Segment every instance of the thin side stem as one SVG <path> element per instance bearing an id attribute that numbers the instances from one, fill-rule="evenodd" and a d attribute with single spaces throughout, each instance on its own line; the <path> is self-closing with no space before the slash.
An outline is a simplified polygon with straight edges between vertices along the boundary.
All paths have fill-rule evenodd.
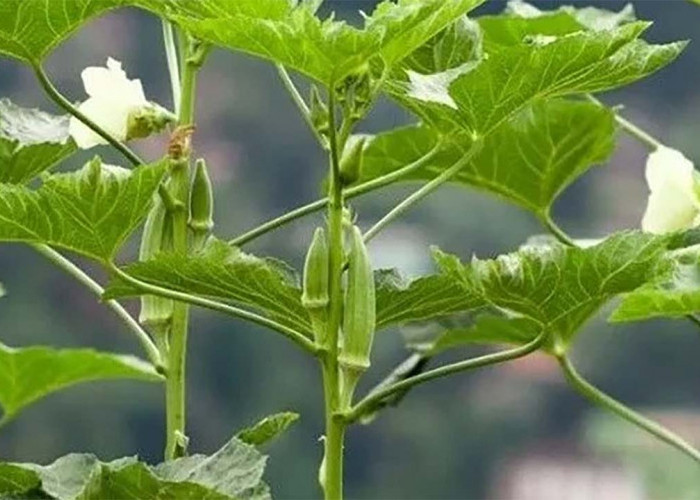
<path id="1" fill-rule="evenodd" d="M 312 122 L 309 108 L 285 67 L 281 64 L 276 64 L 276 68 L 279 76 L 284 86 L 292 98 L 307 125 L 313 133 L 320 145 L 325 149 L 329 148 L 328 140 L 322 136 Z"/>
<path id="2" fill-rule="evenodd" d="M 164 47 L 170 79 L 172 96 L 175 112 L 179 117 L 179 110 L 181 98 L 181 91 L 180 74 L 178 50 L 172 23 L 166 20 L 162 20 L 163 37 Z"/>
<path id="3" fill-rule="evenodd" d="M 657 149 L 663 146 L 663 143 L 650 134 L 617 113 L 615 113 L 615 120 L 625 131 L 646 145 L 652 151 Z M 605 106 L 602 102 L 592 95 L 587 95 L 588 100 L 601 106 Z"/>
<path id="4" fill-rule="evenodd" d="M 558 241 L 567 246 L 573 247 L 577 246 L 573 239 L 570 238 L 567 233 L 560 228 L 548 214 L 543 214 L 545 215 L 540 216 L 540 221 L 546 228 Z"/>
<path id="5" fill-rule="evenodd" d="M 481 142 L 476 142 L 471 148 L 462 158 L 449 168 L 416 191 L 401 202 L 389 212 L 379 221 L 364 234 L 364 239 L 367 243 L 376 236 L 386 227 L 399 217 L 414 205 L 426 197 L 455 176 L 471 161 L 474 156 L 481 148 Z"/>
<path id="6" fill-rule="evenodd" d="M 227 242 L 233 246 L 241 246 L 254 240 L 259 237 L 302 217 L 323 210 L 328 204 L 330 198 L 326 197 L 297 208 L 265 223 Z M 394 183 L 427 165 L 440 151 L 441 144 L 438 144 L 424 156 L 414 162 L 388 174 L 344 190 L 344 198 L 350 199 L 370 192 Z"/>
<path id="7" fill-rule="evenodd" d="M 115 138 L 90 119 L 69 102 L 52 83 L 42 66 L 37 64 L 34 68 L 35 73 L 42 87 L 49 97 L 60 107 L 83 123 L 93 131 L 107 141 L 112 146 L 116 149 L 131 163 L 135 166 L 143 164 L 143 160 L 127 146 Z"/>
<path id="8" fill-rule="evenodd" d="M 103 303 L 111 309 L 120 318 L 141 344 L 149 359 L 158 371 L 164 371 L 164 367 L 159 350 L 148 334 L 130 314 L 115 300 L 109 300 Z M 46 245 L 40 244 L 30 244 L 30 246 L 57 266 L 73 277 L 87 288 L 100 299 L 104 293 L 104 289 L 95 281 L 74 263 L 52 248 Z"/>
<path id="9" fill-rule="evenodd" d="M 342 417 L 346 422 L 353 422 L 372 411 L 386 399 L 394 394 L 410 389 L 417 385 L 436 379 L 462 372 L 509 361 L 526 356 L 539 349 L 547 339 L 547 332 L 542 332 L 532 341 L 522 346 L 501 352 L 486 355 L 436 368 L 406 379 L 371 393 L 357 404 Z"/>
<path id="10" fill-rule="evenodd" d="M 268 318 L 240 308 L 205 298 L 165 288 L 142 281 L 132 276 L 115 266 L 110 267 L 116 275 L 142 292 L 201 307 L 251 322 L 258 325 L 266 327 L 281 334 L 311 354 L 318 355 L 318 349 L 314 342 L 301 333 L 295 330 Z"/>
<path id="11" fill-rule="evenodd" d="M 340 387 L 338 359 L 338 342 L 343 310 L 343 298 L 342 281 L 344 254 L 343 231 L 343 219 L 344 197 L 343 188 L 340 178 L 339 151 L 342 145 L 338 144 L 335 93 L 332 87 L 329 92 L 330 142 L 329 169 L 330 173 L 329 200 L 327 214 L 329 242 L 330 310 L 322 361 L 326 431 L 325 436 L 323 465 L 319 474 L 326 500 L 343 500 L 343 454 L 345 423 L 335 415 L 340 406 Z"/>
<path id="12" fill-rule="evenodd" d="M 585 380 L 575 369 L 568 357 L 562 355 L 558 360 L 568 382 L 581 394 L 595 404 L 614 413 L 625 420 L 635 425 L 682 452 L 700 464 L 700 452 L 678 435 L 661 425 L 643 416 L 609 396 Z"/>

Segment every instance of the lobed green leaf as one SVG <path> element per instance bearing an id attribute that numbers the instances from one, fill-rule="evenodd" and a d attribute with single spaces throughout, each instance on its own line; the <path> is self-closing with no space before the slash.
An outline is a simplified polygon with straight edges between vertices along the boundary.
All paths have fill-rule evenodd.
<path id="1" fill-rule="evenodd" d="M 102 262 L 111 261 L 124 242 L 144 219 L 151 205 L 153 197 L 165 173 L 166 161 L 130 170 L 103 164 L 97 157 L 79 171 L 49 176 L 40 188 L 33 190 L 23 186 L 0 184 L 0 241 L 38 243 L 65 248 Z"/>
<path id="2" fill-rule="evenodd" d="M 511 254 L 500 256 L 494 260 L 475 260 L 464 266 L 455 257 L 437 252 L 436 259 L 444 271 L 460 278 L 467 293 L 477 292 L 493 306 L 514 315 L 532 320 L 551 333 L 549 349 L 567 349 L 582 324 L 615 296 L 632 291 L 656 278 L 663 271 L 668 238 L 633 232 L 624 232 L 615 234 L 588 248 L 568 247 L 562 245 L 530 246 Z"/>
<path id="3" fill-rule="evenodd" d="M 625 295 L 620 305 L 613 313 L 610 320 L 614 322 L 624 322 L 637 321 L 661 317 L 678 318 L 693 314 L 700 311 L 700 255 L 696 246 L 672 252 L 664 263 L 663 272 L 659 273 L 658 278 Z"/>
<path id="4" fill-rule="evenodd" d="M 25 184 L 56 165 L 76 151 L 76 146 L 68 132 L 69 117 L 65 116 L 54 116 L 35 109 L 21 108 L 7 99 L 0 99 L 0 183 Z"/>
<path id="5" fill-rule="evenodd" d="M 480 296 L 464 289 L 460 282 L 452 276 L 440 273 L 418 278 L 410 282 L 405 281 L 396 271 L 380 271 L 375 274 L 377 305 L 377 330 L 393 326 L 399 326 L 411 323 L 427 321 L 450 316 L 483 307 L 486 303 Z"/>
<path id="6" fill-rule="evenodd" d="M 268 487 L 261 481 L 267 458 L 252 447 L 234 438 L 212 456 L 194 455 L 151 467 L 133 458 L 126 458 L 106 463 L 89 454 L 70 454 L 59 459 L 47 466 L 32 464 L 0 464 L 0 495 L 11 495 L 17 498 L 49 498 L 59 500 L 99 500 L 110 498 L 129 500 L 159 500 L 169 498 L 203 500 L 266 500 L 271 498 Z"/>
<path id="7" fill-rule="evenodd" d="M 552 204 L 562 191 L 591 167 L 607 160 L 614 149 L 615 129 L 614 114 L 606 108 L 587 102 L 552 99 L 536 102 L 522 111 L 485 138 L 483 148 L 451 181 L 489 191 L 542 216 L 546 216 Z M 361 183 L 390 173 L 416 161 L 430 152 L 440 141 L 439 135 L 428 126 L 413 126 L 373 136 L 365 149 Z M 402 178 L 406 181 L 429 181 L 456 163 L 466 152 L 459 142 L 443 142 L 442 151 L 423 167 Z"/>
<path id="8" fill-rule="evenodd" d="M 38 64 L 59 44 L 70 36 L 82 25 L 91 19 L 104 13 L 111 9 L 124 5 L 126 0 L 3 0 L 0 4 L 0 53 L 32 65 Z"/>
<path id="9" fill-rule="evenodd" d="M 608 31 L 581 31 L 558 37 L 551 37 L 510 46 L 492 52 L 480 62 L 462 71 L 422 74 L 410 69 L 396 75 L 388 88 L 391 95 L 441 132 L 448 134 L 458 130 L 472 137 L 486 137 L 504 122 L 535 101 L 545 98 L 605 91 L 634 82 L 660 69 L 678 56 L 686 44 L 651 45 L 637 39 L 648 26 L 647 22 L 634 22 Z"/>
<path id="10" fill-rule="evenodd" d="M 320 82 L 328 85 L 345 77 L 374 57 L 378 57 L 387 67 L 395 64 L 458 18 L 480 4 L 484 0 L 401 0 L 397 3 L 387 0 L 379 4 L 371 15 L 366 17 L 363 29 L 329 18 L 321 21 L 305 3 L 295 5 L 287 0 L 224 0 L 138 0 L 138 5 L 167 16 L 198 37 L 210 43 L 234 50 L 246 52 L 292 68 Z"/>
<path id="11" fill-rule="evenodd" d="M 4 411 L 0 423 L 9 421 L 28 405 L 49 394 L 76 384 L 85 382 L 116 379 L 128 379 L 148 381 L 162 381 L 151 365 L 134 357 L 99 352 L 89 349 L 64 349 L 60 350 L 46 347 L 33 347 L 18 349 L 8 347 L 0 343 L 0 405 Z"/>
<path id="12" fill-rule="evenodd" d="M 177 253 L 162 253 L 150 260 L 129 265 L 124 269 L 127 273 L 140 280 L 163 287 L 189 293 L 222 299 L 257 311 L 285 325 L 309 336 L 313 335 L 309 314 L 302 305 L 298 277 L 285 265 L 276 260 L 259 258 L 245 253 L 218 240 L 211 239 L 203 250 L 193 255 L 185 255 Z M 106 298 L 112 298 L 140 295 L 140 291 L 116 277 L 106 291 Z"/>

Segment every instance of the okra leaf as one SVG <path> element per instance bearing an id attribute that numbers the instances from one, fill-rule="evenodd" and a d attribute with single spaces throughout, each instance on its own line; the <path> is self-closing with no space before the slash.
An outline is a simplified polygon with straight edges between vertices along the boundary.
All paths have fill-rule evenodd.
<path id="1" fill-rule="evenodd" d="M 102 164 L 98 157 L 78 171 L 51 175 L 38 189 L 0 183 L 0 241 L 40 243 L 67 249 L 102 262 L 111 261 L 124 242 L 144 219 L 151 205 L 152 199 L 165 172 L 166 163 L 162 162 L 130 170 Z"/>
<path id="2" fill-rule="evenodd" d="M 605 162 L 612 153 L 615 143 L 615 127 L 614 114 L 608 109 L 588 102 L 552 99 L 536 102 L 524 109 L 485 138 L 483 147 L 467 165 L 453 178 L 452 182 L 488 191 L 543 216 L 547 215 L 552 204 L 563 190 L 594 165 Z M 439 140 L 438 134 L 427 126 L 412 126 L 373 136 L 365 147 L 361 183 L 392 172 L 418 160 L 432 150 Z M 465 153 L 458 142 L 445 143 L 440 153 L 424 166 L 401 179 L 407 181 L 428 181 L 456 163 Z"/>
<path id="3" fill-rule="evenodd" d="M 448 70 L 441 73 L 424 74 L 409 68 L 396 72 L 386 89 L 397 101 L 412 110 L 428 124 L 445 134 L 461 131 L 471 138 L 485 138 L 499 126 L 536 100 L 609 90 L 634 82 L 660 69 L 677 57 L 685 46 L 683 42 L 660 45 L 652 45 L 638 39 L 649 24 L 644 22 L 632 22 L 611 30 L 597 31 L 580 31 L 560 36 L 534 39 L 488 52 L 479 63 L 462 68 L 458 71 Z"/>
<path id="4" fill-rule="evenodd" d="M 156 382 L 162 379 L 151 365 L 134 357 L 99 352 L 89 349 L 56 349 L 45 347 L 33 347 L 18 349 L 11 348 L 0 343 L 0 403 L 3 413 L 0 423 L 6 422 L 14 417 L 24 408 L 39 399 L 51 393 L 79 383 L 102 380 L 121 379 L 129 379 Z"/>
<path id="5" fill-rule="evenodd" d="M 418 278 L 409 282 L 404 279 L 395 271 L 386 270 L 375 273 L 377 305 L 377 330 L 411 323 L 427 321 L 473 310 L 485 306 L 486 302 L 472 290 L 466 290 L 462 283 L 451 275 L 438 273 Z"/>
<path id="6" fill-rule="evenodd" d="M 3 0 L 0 4 L 0 53 L 33 65 L 39 63 L 58 45 L 66 39 L 82 25 L 91 19 L 124 4 L 125 0 Z"/>
<path id="7" fill-rule="evenodd" d="M 548 349 L 565 350 L 570 346 L 579 327 L 615 296 L 630 292 L 655 279 L 666 270 L 665 262 L 668 238 L 635 232 L 621 232 L 608 237 L 600 243 L 586 248 L 568 247 L 559 244 L 525 247 L 514 253 L 500 256 L 494 260 L 473 259 L 470 264 L 461 264 L 457 258 L 438 252 L 435 258 L 444 271 L 458 278 L 469 293 L 475 290 L 494 307 L 534 321 L 550 335 Z"/>
<path id="8" fill-rule="evenodd" d="M 211 239 L 203 250 L 192 255 L 185 255 L 177 253 L 162 253 L 150 260 L 129 265 L 124 270 L 133 277 L 151 284 L 193 294 L 206 296 L 230 302 L 256 311 L 284 325 L 312 337 L 313 333 L 308 312 L 302 305 L 298 277 L 286 266 L 276 260 L 259 258 L 245 253 L 218 240 Z M 107 289 L 105 297 L 112 298 L 140 295 L 140 291 L 116 277 Z"/>
<path id="9" fill-rule="evenodd" d="M 239 440 L 250 445 L 256 446 L 260 446 L 269 442 L 275 439 L 284 432 L 299 419 L 299 414 L 291 412 L 285 412 L 268 416 L 253 425 L 238 432 L 236 436 Z"/>
<path id="10" fill-rule="evenodd" d="M 402 0 L 398 2 L 387 0 L 379 4 L 370 15 L 365 17 L 364 27 L 360 28 L 329 18 L 321 21 L 305 3 L 296 4 L 287 0 L 224 0 L 137 0 L 141 6 L 167 16 L 198 37 L 210 43 L 234 50 L 241 51 L 285 65 L 327 85 L 340 80 L 375 56 L 389 67 L 405 57 L 455 20 L 480 4 L 484 0 Z"/>
<path id="11" fill-rule="evenodd" d="M 509 2 L 504 12 L 499 15 L 483 16 L 479 18 L 479 24 L 484 34 L 484 43 L 490 50 L 499 46 L 507 46 L 520 44 L 526 41 L 542 40 L 552 36 L 557 37 L 583 30 L 600 31 L 613 29 L 636 20 L 634 9 L 630 3 L 619 11 L 613 11 L 592 7 L 577 8 L 572 6 L 563 6 L 556 10 L 544 11 L 528 3 L 518 0 Z"/>
<path id="12" fill-rule="evenodd" d="M 56 165 L 76 151 L 76 146 L 68 132 L 69 117 L 65 116 L 56 116 L 34 109 L 21 108 L 7 99 L 0 99 L 0 183 L 24 184 Z"/>
<path id="13" fill-rule="evenodd" d="M 696 246 L 683 250 L 679 250 L 670 254 L 666 264 L 666 272 L 662 274 L 655 280 L 625 295 L 620 305 L 613 313 L 610 320 L 614 322 L 622 322 L 639 321 L 658 317 L 679 318 L 700 311 L 700 255 Z"/>
<path id="14" fill-rule="evenodd" d="M 477 316 L 471 325 L 463 327 L 443 330 L 435 339 L 427 353 L 433 356 L 452 349 L 470 345 L 481 345 L 506 344 L 523 345 L 535 339 L 542 331 L 542 326 L 535 321 L 526 317 L 498 315 L 491 313 L 484 313 Z"/>
<path id="15" fill-rule="evenodd" d="M 0 464 L 0 495 L 11 495 L 15 498 L 49 498 L 59 500 L 99 500 L 107 498 L 117 498 L 127 500 L 159 500 L 165 498 L 227 500 L 235 499 L 248 500 L 265 500 L 271 498 L 269 489 L 262 479 L 267 459 L 253 447 L 234 438 L 211 456 L 195 455 L 164 463 L 154 467 L 139 461 L 134 457 L 123 458 L 112 462 L 102 462 L 92 454 L 69 454 L 46 466 L 31 464 Z"/>

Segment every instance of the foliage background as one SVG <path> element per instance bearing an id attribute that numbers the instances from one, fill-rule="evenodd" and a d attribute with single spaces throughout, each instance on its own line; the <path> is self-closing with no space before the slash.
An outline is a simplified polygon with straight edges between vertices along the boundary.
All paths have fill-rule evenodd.
<path id="1" fill-rule="evenodd" d="M 494 495 L 507 464 L 527 454 L 571 458 L 595 455 L 584 432 L 594 410 L 565 386 L 551 361 L 535 357 L 509 366 L 445 380 L 418 388 L 398 410 L 387 411 L 372 426 L 351 428 L 347 448 L 347 488 L 348 498 L 484 498 Z M 325 161 L 269 63 L 217 50 L 201 74 L 196 151 L 209 160 L 215 178 L 217 235 L 231 236 L 319 195 Z M 198 310 L 194 316 L 189 355 L 189 433 L 196 450 L 213 451 L 240 427 L 265 414 L 287 409 L 302 412 L 301 422 L 272 447 L 268 477 L 278 498 L 317 497 L 316 469 L 321 453 L 321 389 L 316 365 L 285 340 L 266 331 Z M 47 462 L 70 451 L 92 451 L 107 459 L 135 453 L 157 462 L 164 446 L 162 388 L 128 381 L 79 386 L 38 402 L 0 433 L 0 455 L 9 460 Z M 695 388 L 700 375 L 700 334 L 690 323 L 658 321 L 635 325 L 607 326 L 604 316 L 589 324 L 575 353 L 583 372 L 615 396 L 637 407 L 699 410 L 700 398 Z M 10 345 L 92 346 L 136 353 L 138 348 L 116 319 L 87 292 L 26 247 L 4 245 L 0 250 L 0 275 L 10 294 L 0 304 L 0 340 Z M 514 249 L 530 235 L 543 231 L 526 212 L 471 190 L 449 186 L 433 196 L 373 242 L 371 249 L 377 267 L 399 267 L 410 275 L 429 269 L 429 244 L 466 257 L 475 252 L 484 257 Z M 86 66 L 103 64 L 108 55 L 123 61 L 130 76 L 141 77 L 149 98 L 169 106 L 169 88 L 157 19 L 129 8 L 100 18 L 65 44 L 49 59 L 48 70 L 72 100 L 84 99 L 78 73 Z M 639 224 L 646 197 L 643 170 L 645 149 L 631 139 L 622 138 L 612 164 L 593 170 L 566 193 L 555 208 L 555 217 L 576 237 L 594 237 Z M 700 47 L 693 42 L 678 62 L 644 82 L 606 96 L 606 103 L 625 103 L 625 114 L 691 157 L 700 159 L 697 119 L 700 103 L 697 87 Z M 640 18 L 656 21 L 648 36 L 655 42 L 697 37 L 700 9 L 684 1 L 633 1 Z M 255 242 L 249 249 L 260 255 L 274 255 L 299 265 L 309 236 L 320 219 L 311 216 Z M 0 93 L 21 105 L 52 110 L 29 69 L 4 59 L 0 63 Z M 394 331 L 379 336 L 373 365 L 375 378 L 402 358 L 401 336 Z M 377 218 L 408 190 L 404 186 L 368 196 L 355 204 L 365 224 Z M 379 131 L 405 122 L 411 118 L 386 101 L 362 127 L 368 131 Z M 371 10 L 374 1 L 325 1 L 328 7 L 351 19 L 357 9 Z M 155 159 L 164 146 L 161 139 L 138 144 L 142 153 Z M 577 2 L 619 10 L 624 2 Z M 505 2 L 491 1 L 477 12 L 499 11 Z M 563 2 L 534 2 L 542 8 L 554 8 Z"/>

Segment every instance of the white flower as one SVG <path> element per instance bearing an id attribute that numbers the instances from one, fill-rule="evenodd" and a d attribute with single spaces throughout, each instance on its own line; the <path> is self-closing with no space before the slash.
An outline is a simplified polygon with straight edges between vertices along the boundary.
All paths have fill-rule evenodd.
<path id="1" fill-rule="evenodd" d="M 647 207 L 642 220 L 642 229 L 648 233 L 660 234 L 687 229 L 700 225 L 700 199 L 696 190 L 695 172 L 693 163 L 680 152 L 662 145 L 654 152 L 649 155 L 646 166 L 646 178 L 650 191 Z"/>
<path id="2" fill-rule="evenodd" d="M 140 79 L 129 80 L 119 61 L 109 58 L 106 67 L 88 67 L 84 69 L 81 75 L 86 92 L 90 97 L 78 107 L 80 111 L 111 135 L 121 141 L 127 140 L 129 115 L 149 105 L 145 97 Z M 107 142 L 76 118 L 71 116 L 69 132 L 79 147 L 85 149 Z"/>

